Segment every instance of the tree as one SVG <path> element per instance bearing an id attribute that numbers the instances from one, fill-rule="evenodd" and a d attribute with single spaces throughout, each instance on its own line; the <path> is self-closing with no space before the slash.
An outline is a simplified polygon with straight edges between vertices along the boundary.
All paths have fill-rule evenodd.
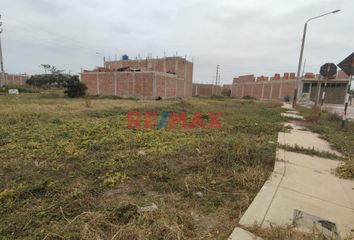
<path id="1" fill-rule="evenodd" d="M 31 76 L 26 82 L 28 84 L 32 86 L 39 87 L 45 87 L 43 88 L 52 87 L 63 87 L 64 83 L 71 77 L 69 74 L 63 74 L 64 70 L 59 70 L 54 66 L 52 66 L 48 64 L 41 64 L 41 66 L 44 70 L 45 74 L 39 74 Z"/>
<path id="2" fill-rule="evenodd" d="M 74 75 L 67 79 L 64 85 L 64 87 L 66 90 L 64 91 L 65 95 L 72 98 L 84 96 L 86 94 L 87 86 L 83 83 L 82 83 L 77 75 Z"/>
<path id="3" fill-rule="evenodd" d="M 222 95 L 225 96 L 231 96 L 231 89 L 225 88 L 222 90 Z"/>
<path id="4" fill-rule="evenodd" d="M 40 65 L 44 70 L 46 75 L 48 71 L 52 74 L 54 75 L 57 74 L 61 74 L 65 71 L 63 70 L 59 70 L 54 66 L 47 64 L 42 64 Z"/>

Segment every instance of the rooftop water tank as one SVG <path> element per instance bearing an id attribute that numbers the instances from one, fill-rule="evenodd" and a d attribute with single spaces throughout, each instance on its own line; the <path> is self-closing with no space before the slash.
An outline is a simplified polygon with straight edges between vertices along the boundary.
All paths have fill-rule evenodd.
<path id="1" fill-rule="evenodd" d="M 129 56 L 126 54 L 125 53 L 122 57 L 122 60 L 129 60 Z"/>

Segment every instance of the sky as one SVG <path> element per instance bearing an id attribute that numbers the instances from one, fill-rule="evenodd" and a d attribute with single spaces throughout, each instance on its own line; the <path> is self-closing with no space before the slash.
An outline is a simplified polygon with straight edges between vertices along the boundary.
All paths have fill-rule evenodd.
<path id="1" fill-rule="evenodd" d="M 39 64 L 49 64 L 72 73 L 79 73 L 81 69 L 89 69 L 103 65 L 103 55 L 112 60 L 125 54 L 134 59 L 138 56 L 144 58 L 150 54 L 155 57 L 180 55 L 194 62 L 194 82 L 211 83 L 215 81 L 216 65 L 220 65 L 221 84 L 231 83 L 235 76 L 250 74 L 271 76 L 275 73 L 296 72 L 299 56 L 304 23 L 309 18 L 338 9 L 342 11 L 310 22 L 307 33 L 304 56 L 306 60 L 305 72 L 318 72 L 322 64 L 329 62 L 338 63 L 354 51 L 354 0 L 298 0 L 294 1 L 284 0 L 219 0 L 215 1 L 199 0 L 107 0 L 103 1 L 93 0 L 1 0 L 0 11 L 3 30 L 1 37 L 5 71 L 12 73 L 22 73 L 33 74 L 43 72 Z"/>

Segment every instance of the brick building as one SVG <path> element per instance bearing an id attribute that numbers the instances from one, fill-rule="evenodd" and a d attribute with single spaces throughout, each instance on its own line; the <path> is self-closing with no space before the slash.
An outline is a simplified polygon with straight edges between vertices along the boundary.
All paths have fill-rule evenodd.
<path id="1" fill-rule="evenodd" d="M 193 63 L 188 61 L 184 58 L 178 57 L 165 57 L 167 58 L 154 59 L 150 58 L 142 60 L 132 60 L 104 61 L 104 68 L 99 68 L 92 71 L 83 71 L 81 75 L 82 81 L 87 85 L 89 93 L 93 95 L 107 95 L 125 97 L 138 97 L 151 99 L 159 97 L 164 98 L 174 98 L 178 97 L 183 98 L 192 96 Z"/>
<path id="2" fill-rule="evenodd" d="M 343 71 L 339 71 L 335 77 L 335 78 L 327 80 L 326 92 L 324 102 L 332 104 L 343 104 L 345 99 L 346 94 L 349 81 L 349 76 L 344 73 Z M 302 97 L 311 101 L 315 103 L 317 97 L 318 99 L 322 94 L 324 90 L 325 80 L 318 81 L 318 76 L 311 73 L 307 73 L 302 80 Z M 321 86 L 319 94 L 318 91 L 318 86 Z"/>
<path id="3" fill-rule="evenodd" d="M 232 91 L 231 96 L 241 98 L 246 96 L 250 96 L 258 99 L 279 100 L 283 100 L 286 98 L 292 99 L 296 83 L 296 77 L 295 73 L 284 73 L 284 75 L 276 74 L 272 77 L 268 77 L 264 76 L 256 77 L 253 75 L 245 75 L 234 78 L 231 89 Z M 325 102 L 339 104 L 343 103 L 347 85 L 349 81 L 349 77 L 340 70 L 335 77 L 328 81 Z M 311 73 L 306 73 L 302 79 L 300 88 L 302 100 L 306 100 L 315 101 L 315 96 L 317 96 L 317 91 L 318 75 Z M 322 91 L 324 86 L 324 81 L 320 80 Z"/>

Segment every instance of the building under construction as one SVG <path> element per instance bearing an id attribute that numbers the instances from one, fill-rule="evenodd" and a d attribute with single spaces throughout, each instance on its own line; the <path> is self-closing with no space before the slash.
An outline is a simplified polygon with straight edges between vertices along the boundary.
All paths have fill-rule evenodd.
<path id="1" fill-rule="evenodd" d="M 192 96 L 193 63 L 181 57 L 166 57 L 164 58 L 149 58 L 142 60 L 137 59 L 135 60 L 124 59 L 116 61 L 104 61 L 104 66 L 91 71 L 84 70 L 81 74 L 82 81 L 87 85 L 89 93 L 93 95 L 106 95 L 124 97 L 136 97 L 149 99 L 160 98 L 164 99 L 169 98 L 184 98 Z"/>

